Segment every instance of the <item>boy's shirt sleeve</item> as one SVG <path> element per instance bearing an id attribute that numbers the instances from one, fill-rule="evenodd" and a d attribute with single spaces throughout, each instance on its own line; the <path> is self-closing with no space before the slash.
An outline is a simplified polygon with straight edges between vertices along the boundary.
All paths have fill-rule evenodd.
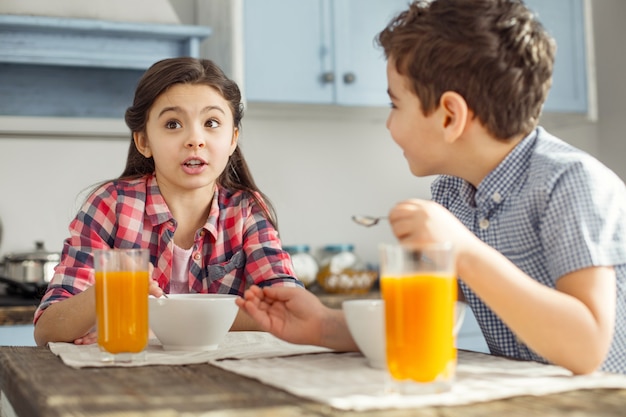
<path id="1" fill-rule="evenodd" d="M 551 190 L 540 225 L 541 238 L 546 253 L 551 254 L 546 258 L 549 275 L 556 281 L 559 277 L 577 270 L 592 266 L 612 266 L 626 263 L 626 188 L 619 178 L 600 164 L 586 164 L 578 163 L 570 165 L 556 180 Z"/>

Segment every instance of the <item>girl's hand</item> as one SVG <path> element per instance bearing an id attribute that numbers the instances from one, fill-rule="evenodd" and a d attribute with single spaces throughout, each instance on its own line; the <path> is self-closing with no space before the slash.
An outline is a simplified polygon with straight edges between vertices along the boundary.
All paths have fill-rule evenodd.
<path id="1" fill-rule="evenodd" d="M 158 298 L 162 296 L 163 296 L 164 292 L 163 291 L 159 286 L 157 282 L 151 279 L 150 284 L 149 291 L 149 295 L 151 295 Z"/>
<path id="2" fill-rule="evenodd" d="M 97 342 L 97 333 L 95 328 L 92 328 L 91 330 L 81 337 L 74 340 L 74 344 L 79 345 L 86 345 L 93 344 Z"/>
<path id="3" fill-rule="evenodd" d="M 154 267 L 150 262 L 149 267 L 149 275 L 151 278 L 149 290 L 149 295 L 151 295 L 158 298 L 164 295 L 163 291 L 159 286 L 157 281 L 152 279 L 153 271 L 154 271 Z"/>

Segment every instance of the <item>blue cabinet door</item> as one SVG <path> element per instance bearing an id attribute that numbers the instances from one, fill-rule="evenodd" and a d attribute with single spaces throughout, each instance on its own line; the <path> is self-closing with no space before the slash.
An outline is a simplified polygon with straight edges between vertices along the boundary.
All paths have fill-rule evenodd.
<path id="1" fill-rule="evenodd" d="M 365 105 L 387 105 L 385 63 L 382 50 L 375 46 L 374 39 L 396 13 L 406 8 L 407 0 L 244 0 L 245 96 L 250 101 L 326 104 Z M 558 44 L 552 87 L 545 105 L 545 111 L 586 113 L 588 109 L 584 14 L 584 0 L 527 0 L 528 6 L 537 13 L 539 18 Z"/>
<path id="2" fill-rule="evenodd" d="M 526 0 L 526 4 L 536 13 L 538 18 L 557 43 L 557 49 L 553 77 L 553 83 L 544 110 L 548 111 L 563 112 L 586 113 L 588 108 L 586 52 L 584 8 L 584 0 Z"/>
<path id="3" fill-rule="evenodd" d="M 333 74 L 330 27 L 330 0 L 245 0 L 244 5 L 243 27 L 245 80 L 243 88 L 246 99 L 250 101 L 304 103 L 331 103 L 334 97 L 333 81 L 324 81 L 325 74 Z"/>
<path id="4" fill-rule="evenodd" d="M 335 56 L 336 102 L 347 105 L 367 105 L 376 106 L 385 105 L 390 102 L 387 93 L 386 60 L 382 49 L 375 44 L 375 38 L 386 26 L 395 15 L 406 8 L 407 0 L 335 0 L 333 4 L 334 52 Z"/>
<path id="5" fill-rule="evenodd" d="M 366 105 L 384 105 L 388 104 L 385 62 L 382 50 L 375 46 L 374 38 L 385 26 L 394 14 L 406 7 L 406 0 L 245 0 L 243 33 L 244 43 L 244 68 L 245 74 L 244 93 L 248 101 L 326 104 Z"/>

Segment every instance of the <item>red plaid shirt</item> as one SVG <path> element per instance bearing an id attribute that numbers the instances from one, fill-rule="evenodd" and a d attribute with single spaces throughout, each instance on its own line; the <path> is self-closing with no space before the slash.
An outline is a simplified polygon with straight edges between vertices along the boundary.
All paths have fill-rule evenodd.
<path id="1" fill-rule="evenodd" d="M 93 250 L 101 248 L 149 248 L 151 262 L 154 267 L 153 277 L 165 292 L 169 292 L 169 280 L 172 269 L 173 251 L 173 236 L 177 224 L 161 194 L 154 176 L 150 175 L 133 181 L 113 181 L 105 184 L 91 195 L 69 227 L 70 237 L 65 240 L 61 260 L 34 317 L 35 323 L 45 308 L 52 304 L 77 294 L 94 284 Z M 273 285 L 302 286 L 301 282 L 296 279 L 290 257 L 283 249 L 276 230 L 267 219 L 262 209 L 248 192 L 227 190 L 218 186 L 214 196 L 207 221 L 203 227 L 196 232 L 189 274 L 189 292 L 202 293 L 226 293 L 242 295 L 245 289 L 252 284 L 263 286 Z"/>

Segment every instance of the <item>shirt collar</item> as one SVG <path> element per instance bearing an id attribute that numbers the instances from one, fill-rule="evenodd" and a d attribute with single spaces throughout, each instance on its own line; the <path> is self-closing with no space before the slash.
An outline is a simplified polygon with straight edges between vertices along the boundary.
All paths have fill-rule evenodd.
<path id="1" fill-rule="evenodd" d="M 161 193 L 155 176 L 152 174 L 146 178 L 146 213 L 152 224 L 162 224 L 171 220 L 174 220 L 168 206 Z M 217 227 L 220 209 L 219 206 L 219 185 L 216 185 L 208 218 L 203 228 L 215 236 L 217 236 Z"/>
<path id="2" fill-rule="evenodd" d="M 157 183 L 156 178 L 153 174 L 146 177 L 146 213 L 152 224 L 156 225 L 161 224 L 173 219 L 172 215 L 161 193 Z"/>
<path id="3" fill-rule="evenodd" d="M 211 203 L 209 214 L 206 222 L 203 228 L 217 239 L 218 233 L 218 226 L 217 228 L 220 213 L 220 209 L 219 198 L 221 186 L 216 185 L 213 197 Z"/>
<path id="4" fill-rule="evenodd" d="M 475 197 L 475 203 L 477 207 L 489 209 L 502 203 L 512 191 L 515 185 L 519 183 L 519 179 L 524 175 L 527 170 L 537 137 L 538 133 L 538 129 L 535 129 L 517 144 L 501 163 L 483 179 L 476 190 Z"/>

